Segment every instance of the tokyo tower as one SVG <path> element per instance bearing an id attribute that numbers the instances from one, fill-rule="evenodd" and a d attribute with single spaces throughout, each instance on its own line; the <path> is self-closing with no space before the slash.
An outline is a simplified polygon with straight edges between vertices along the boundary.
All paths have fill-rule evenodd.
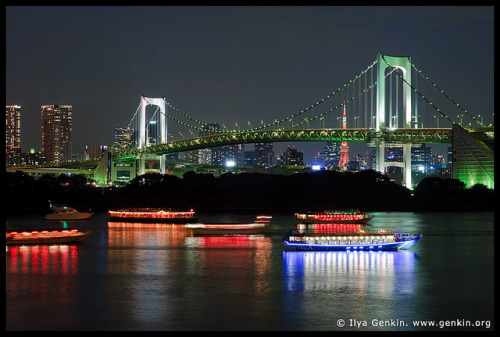
<path id="1" fill-rule="evenodd" d="M 340 159 L 338 165 L 338 167 L 343 168 L 345 169 L 349 160 L 348 151 L 349 147 L 347 142 L 346 141 L 342 141 L 340 147 Z M 346 112 L 345 103 L 344 106 L 343 115 L 342 119 L 343 129 L 346 129 Z"/>

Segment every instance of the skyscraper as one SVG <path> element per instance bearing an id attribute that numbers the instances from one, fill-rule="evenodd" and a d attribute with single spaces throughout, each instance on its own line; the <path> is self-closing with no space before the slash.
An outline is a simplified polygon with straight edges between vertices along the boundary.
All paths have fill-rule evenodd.
<path id="1" fill-rule="evenodd" d="M 13 165 L 18 163 L 21 153 L 21 128 L 20 124 L 21 116 L 21 107 L 17 105 L 7 105 L 6 108 L 6 157 L 8 165 Z"/>
<path id="2" fill-rule="evenodd" d="M 47 163 L 60 163 L 68 161 L 71 159 L 71 145 L 72 123 L 72 105 L 45 105 L 41 107 L 41 153 L 46 156 Z"/>
<path id="3" fill-rule="evenodd" d="M 133 129 L 127 128 L 121 128 L 117 127 L 115 128 L 114 129 L 114 140 L 113 147 L 116 149 L 128 149 L 132 148 L 133 144 Z"/>

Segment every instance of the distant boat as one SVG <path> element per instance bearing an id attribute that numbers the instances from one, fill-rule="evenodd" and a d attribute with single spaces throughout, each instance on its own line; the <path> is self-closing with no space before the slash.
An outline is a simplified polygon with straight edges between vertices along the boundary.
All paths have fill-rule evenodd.
<path id="1" fill-rule="evenodd" d="M 375 216 L 369 216 L 356 210 L 345 211 L 333 210 L 325 210 L 327 211 L 319 212 L 295 213 L 295 218 L 305 224 L 327 223 L 344 224 L 365 224 Z"/>
<path id="2" fill-rule="evenodd" d="M 220 223 L 212 224 L 198 223 L 194 223 L 186 224 L 185 227 L 190 230 L 196 235 L 224 235 L 231 234 L 235 235 L 246 234 L 260 234 L 265 233 L 266 229 L 269 227 L 269 223 L 271 219 L 271 216 L 257 216 L 256 220 L 252 223 Z"/>
<path id="3" fill-rule="evenodd" d="M 76 229 L 66 230 L 51 230 L 29 231 L 16 231 L 6 232 L 6 245 L 23 245 L 56 244 L 78 243 L 84 240 L 92 231 L 80 232 Z"/>
<path id="4" fill-rule="evenodd" d="M 145 222 L 164 223 L 183 223 L 196 222 L 195 212 L 192 209 L 188 211 L 174 211 L 169 209 L 155 208 L 127 208 L 129 209 L 113 210 L 109 210 L 110 222 L 137 222 L 141 223 Z"/>
<path id="5" fill-rule="evenodd" d="M 52 213 L 47 214 L 43 219 L 50 220 L 84 220 L 89 218 L 94 214 L 91 212 L 78 212 L 75 208 L 66 206 L 56 206 L 49 202 L 49 205 L 52 211 Z"/>
<path id="6" fill-rule="evenodd" d="M 348 234 L 336 235 L 335 233 L 329 234 L 315 234 L 309 235 L 299 230 L 292 230 L 283 237 L 284 245 L 299 250 L 322 251 L 335 251 L 339 250 L 348 251 L 369 251 L 392 250 L 405 250 L 413 246 L 418 240 L 422 238 L 423 234 L 415 236 L 414 234 L 393 232 L 389 233 L 372 233 L 362 232 L 358 234 Z"/>

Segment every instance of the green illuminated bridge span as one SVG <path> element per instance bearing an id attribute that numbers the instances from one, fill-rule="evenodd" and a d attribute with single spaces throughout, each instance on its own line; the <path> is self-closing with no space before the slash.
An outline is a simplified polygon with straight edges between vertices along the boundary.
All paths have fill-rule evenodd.
<path id="1" fill-rule="evenodd" d="M 246 131 L 240 132 L 222 133 L 190 139 L 154 145 L 141 149 L 136 148 L 127 150 L 113 151 L 113 157 L 117 160 L 124 160 L 137 157 L 139 155 L 160 155 L 235 144 L 239 144 L 263 142 L 319 141 L 330 141 L 339 142 L 343 141 L 352 142 L 363 142 L 370 143 L 376 141 L 383 141 L 387 143 L 409 143 L 413 144 L 418 143 L 451 143 L 452 139 L 452 128 L 412 128 L 388 129 L 377 131 L 375 129 L 357 128 L 333 128 L 331 129 L 303 129 L 299 130 L 289 129 L 257 131 Z"/>

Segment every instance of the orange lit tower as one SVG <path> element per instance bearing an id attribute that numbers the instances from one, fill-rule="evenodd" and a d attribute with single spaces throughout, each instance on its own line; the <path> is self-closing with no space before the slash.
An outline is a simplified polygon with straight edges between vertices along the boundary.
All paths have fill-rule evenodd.
<path id="1" fill-rule="evenodd" d="M 340 147 L 340 158 L 339 162 L 338 167 L 342 168 L 346 167 L 349 160 L 348 151 L 349 147 L 347 142 L 346 141 L 342 141 Z M 346 112 L 345 103 L 344 106 L 343 115 L 342 119 L 343 129 L 346 129 Z"/>

